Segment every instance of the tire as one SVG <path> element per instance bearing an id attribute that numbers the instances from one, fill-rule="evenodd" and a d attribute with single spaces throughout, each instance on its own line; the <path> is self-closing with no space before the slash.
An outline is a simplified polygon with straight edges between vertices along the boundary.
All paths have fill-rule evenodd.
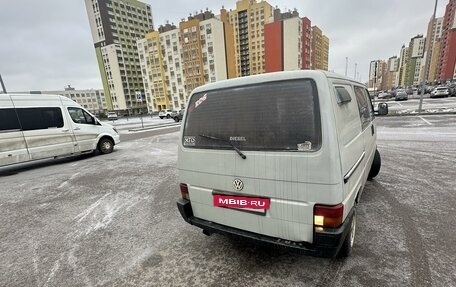
<path id="1" fill-rule="evenodd" d="M 113 141 L 107 138 L 102 138 L 98 144 L 98 149 L 101 154 L 108 154 L 112 152 L 114 148 L 114 145 Z"/>
<path id="2" fill-rule="evenodd" d="M 368 179 L 372 179 L 378 175 L 381 167 L 381 157 L 379 152 L 378 149 L 376 149 L 373 161 L 369 172 Z"/>
<path id="3" fill-rule="evenodd" d="M 169 114 L 165 117 L 168 119 L 171 117 Z"/>
<path id="4" fill-rule="evenodd" d="M 174 117 L 174 121 L 177 122 L 179 122 L 179 118 L 178 117 Z"/>
<path id="5" fill-rule="evenodd" d="M 165 118 L 163 116 L 159 116 L 160 120 L 161 119 Z"/>
<path id="6" fill-rule="evenodd" d="M 350 225 L 350 229 L 337 255 L 337 257 L 341 258 L 345 258 L 349 256 L 351 254 L 353 247 L 356 231 L 356 207 L 355 205 L 353 214 Z"/>

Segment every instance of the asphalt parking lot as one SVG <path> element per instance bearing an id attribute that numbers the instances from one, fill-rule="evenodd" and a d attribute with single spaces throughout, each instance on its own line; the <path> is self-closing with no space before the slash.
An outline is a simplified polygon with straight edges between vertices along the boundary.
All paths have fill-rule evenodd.
<path id="1" fill-rule="evenodd" d="M 456 111 L 456 97 L 436 98 L 429 98 L 429 95 L 424 95 L 422 107 L 423 110 L 437 110 Z M 383 100 L 375 99 L 374 106 L 381 102 L 387 102 L 389 106 L 389 112 L 405 112 L 409 111 L 418 110 L 419 106 L 419 95 L 412 95 L 408 100 L 404 101 L 395 101 L 393 97 L 393 99 L 387 99 Z"/>
<path id="2" fill-rule="evenodd" d="M 429 116 L 377 117 L 378 148 L 382 156 L 382 168 L 377 179 L 367 183 L 360 205 L 354 250 L 352 256 L 345 260 L 308 257 L 289 250 L 257 245 L 252 242 L 218 235 L 204 236 L 200 230 L 185 223 L 176 209 L 175 201 L 179 196 L 176 165 L 177 127 L 122 136 L 122 142 L 111 155 L 90 156 L 41 162 L 0 169 L 0 286 L 454 286 L 456 279 L 456 268 L 454 264 L 456 235 L 453 228 L 456 217 L 456 189 L 454 182 L 456 155 L 456 115 L 434 115 Z"/>

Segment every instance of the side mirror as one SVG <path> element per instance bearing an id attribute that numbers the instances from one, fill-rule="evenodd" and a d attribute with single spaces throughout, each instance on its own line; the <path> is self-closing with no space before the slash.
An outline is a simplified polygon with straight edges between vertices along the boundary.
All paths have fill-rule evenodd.
<path id="1" fill-rule="evenodd" d="M 386 103 L 379 103 L 378 106 L 378 115 L 387 115 L 388 113 L 388 104 Z"/>

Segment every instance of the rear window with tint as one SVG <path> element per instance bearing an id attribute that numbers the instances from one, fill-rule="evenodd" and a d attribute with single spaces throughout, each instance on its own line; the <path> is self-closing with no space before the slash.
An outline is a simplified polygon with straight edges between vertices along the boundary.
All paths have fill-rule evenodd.
<path id="1" fill-rule="evenodd" d="M 186 122 L 184 128 L 183 145 L 190 148 L 213 149 L 233 149 L 227 141 L 229 141 L 242 150 L 299 151 L 314 151 L 319 149 L 321 145 L 321 124 L 318 98 L 315 83 L 309 79 L 299 79 L 264 83 L 210 91 L 194 94 L 189 102 Z M 215 137 L 221 140 L 210 139 L 201 135 Z"/>

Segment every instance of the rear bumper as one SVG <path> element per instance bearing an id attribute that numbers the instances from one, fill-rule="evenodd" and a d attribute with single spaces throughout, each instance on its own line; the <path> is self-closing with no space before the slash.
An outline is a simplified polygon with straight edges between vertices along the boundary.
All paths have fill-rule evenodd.
<path id="1" fill-rule="evenodd" d="M 337 228 L 328 228 L 314 227 L 314 241 L 312 244 L 307 242 L 296 242 L 260 234 L 247 231 L 219 224 L 209 221 L 194 217 L 190 201 L 185 199 L 179 199 L 177 202 L 177 206 L 180 213 L 184 220 L 188 223 L 203 229 L 212 233 L 216 233 L 228 235 L 234 235 L 243 237 L 258 241 L 277 245 L 293 249 L 298 250 L 308 255 L 324 257 L 335 257 L 347 235 L 350 227 L 353 216 L 353 210 L 352 210 L 343 224 Z"/>

